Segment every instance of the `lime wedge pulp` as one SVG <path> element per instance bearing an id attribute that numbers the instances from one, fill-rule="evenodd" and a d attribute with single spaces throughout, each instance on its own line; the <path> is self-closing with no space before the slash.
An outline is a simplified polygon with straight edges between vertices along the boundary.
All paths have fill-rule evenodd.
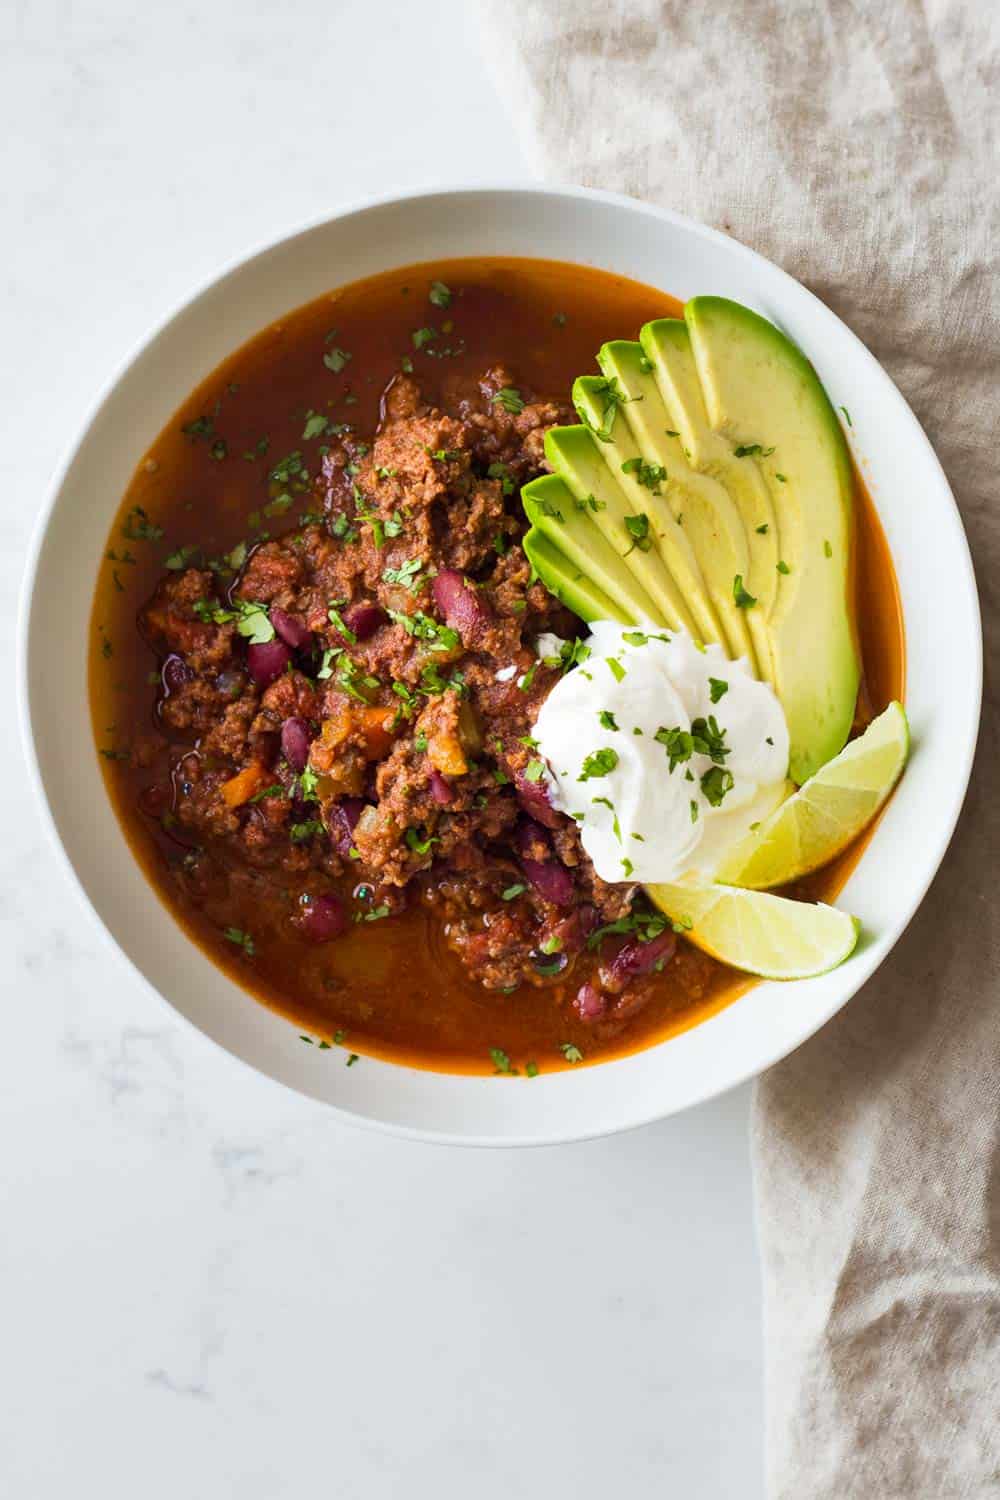
<path id="1" fill-rule="evenodd" d="M 747 973 L 778 980 L 800 979 L 822 974 L 842 963 L 856 947 L 859 930 L 857 919 L 830 906 L 801 902 L 764 893 L 710 883 L 684 883 L 653 885 L 646 888 L 651 899 L 692 943 L 717 959 Z"/>
<path id="2" fill-rule="evenodd" d="M 717 881 L 754 890 L 763 890 L 790 882 L 826 864 L 843 850 L 877 814 L 895 785 L 907 760 L 910 734 L 903 706 L 894 701 L 854 740 L 810 778 L 753 832 L 738 841 L 728 852 L 714 873 Z"/>

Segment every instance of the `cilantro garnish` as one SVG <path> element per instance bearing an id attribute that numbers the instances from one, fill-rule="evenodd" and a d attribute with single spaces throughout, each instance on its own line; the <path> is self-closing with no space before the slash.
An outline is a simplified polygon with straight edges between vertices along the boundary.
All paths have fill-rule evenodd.
<path id="1" fill-rule="evenodd" d="M 504 387 L 495 393 L 492 399 L 494 404 L 500 404 L 509 414 L 516 415 L 523 411 L 525 403 L 520 391 L 511 387 Z"/>
<path id="2" fill-rule="evenodd" d="M 639 484 L 657 495 L 661 493 L 661 485 L 666 476 L 666 471 L 664 467 L 650 462 L 640 457 L 632 457 L 621 464 L 622 473 L 633 474 Z"/>
<path id="3" fill-rule="evenodd" d="M 611 773 L 618 766 L 619 757 L 616 751 L 608 746 L 588 754 L 583 761 L 581 773 L 576 780 L 583 782 L 592 779 L 601 778 Z"/>
<path id="4" fill-rule="evenodd" d="M 745 589 L 742 576 L 738 574 L 734 576 L 733 589 L 733 597 L 738 608 L 747 608 L 753 606 L 757 601 L 756 597 L 752 595 Z"/>
<path id="5" fill-rule="evenodd" d="M 653 543 L 649 535 L 650 524 L 648 516 L 644 513 L 626 516 L 623 524 L 633 541 L 624 556 L 628 556 L 631 551 L 637 548 L 642 551 L 648 551 Z"/>
<path id="6" fill-rule="evenodd" d="M 709 677 L 710 697 L 710 701 L 714 704 L 718 703 L 728 690 L 729 686 L 728 682 L 724 680 Z"/>
<path id="7" fill-rule="evenodd" d="M 241 948 L 247 956 L 252 958 L 255 953 L 255 945 L 251 935 L 235 927 L 227 927 L 224 931 L 225 938 L 235 945 Z"/>
<path id="8" fill-rule="evenodd" d="M 719 765 L 714 765 L 702 775 L 700 783 L 702 792 L 708 802 L 714 807 L 720 806 L 724 798 L 733 787 L 735 783 L 732 773 Z"/>

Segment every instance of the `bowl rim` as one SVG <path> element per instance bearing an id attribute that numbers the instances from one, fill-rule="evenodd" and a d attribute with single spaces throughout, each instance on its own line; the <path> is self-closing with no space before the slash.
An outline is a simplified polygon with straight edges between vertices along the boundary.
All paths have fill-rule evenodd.
<path id="1" fill-rule="evenodd" d="M 106 944 L 170 1015 L 235 1063 L 272 1084 L 325 1105 L 345 1123 L 431 1144 L 497 1147 L 545 1146 L 582 1141 L 641 1128 L 693 1104 L 648 1109 L 619 1124 L 597 1123 L 591 1130 L 572 1127 L 510 1136 L 463 1134 L 380 1119 L 322 1098 L 260 1068 L 202 1028 L 164 995 L 118 942 L 96 908 L 60 834 L 45 787 L 32 723 L 29 674 L 31 608 L 45 539 L 67 476 L 104 406 L 152 344 L 200 300 L 248 264 L 292 240 L 367 210 L 402 207 L 425 199 L 465 195 L 515 195 L 591 201 L 657 220 L 724 247 L 728 253 L 796 288 L 794 294 L 814 305 L 822 318 L 833 318 L 863 364 L 874 370 L 936 477 L 962 565 L 962 584 L 971 613 L 969 646 L 973 703 L 972 731 L 956 758 L 949 790 L 950 802 L 921 880 L 894 923 L 895 934 L 885 951 L 860 954 L 850 982 L 814 1016 L 790 1047 L 778 1039 L 773 1052 L 738 1069 L 725 1082 L 712 1084 L 693 1102 L 705 1103 L 763 1073 L 804 1044 L 854 997 L 900 940 L 923 901 L 949 847 L 965 801 L 974 762 L 981 720 L 983 681 L 982 615 L 971 550 L 952 488 L 930 440 L 902 392 L 857 334 L 818 296 L 779 265 L 729 235 L 677 211 L 627 194 L 565 182 L 507 179 L 431 183 L 415 189 L 360 196 L 263 239 L 223 263 L 200 281 L 132 344 L 86 406 L 54 469 L 31 531 L 25 556 L 16 617 L 15 680 L 18 724 L 29 779 L 50 844 L 79 901 Z"/>

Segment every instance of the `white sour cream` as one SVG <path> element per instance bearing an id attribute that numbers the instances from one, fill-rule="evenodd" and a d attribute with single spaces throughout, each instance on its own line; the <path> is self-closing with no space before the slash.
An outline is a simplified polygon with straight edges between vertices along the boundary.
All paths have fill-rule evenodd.
<path id="1" fill-rule="evenodd" d="M 771 686 L 752 677 L 744 660 L 732 662 L 717 645 L 699 648 L 687 633 L 649 625 L 629 627 L 602 620 L 591 625 L 590 657 L 559 679 L 542 706 L 532 732 L 549 771 L 548 786 L 554 807 L 577 818 L 584 847 L 604 881 L 667 882 L 716 862 L 721 847 L 780 802 L 788 765 L 789 737 L 783 712 Z M 540 655 L 558 655 L 559 641 L 545 636 Z M 691 745 L 692 724 L 699 747 Z"/>

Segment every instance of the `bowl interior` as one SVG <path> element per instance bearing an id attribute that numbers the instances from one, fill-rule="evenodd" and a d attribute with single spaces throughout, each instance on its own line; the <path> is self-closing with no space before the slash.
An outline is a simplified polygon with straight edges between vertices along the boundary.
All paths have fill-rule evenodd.
<path id="1" fill-rule="evenodd" d="M 29 750 L 59 843 L 84 893 L 112 938 L 154 990 L 207 1036 L 263 1073 L 368 1122 L 433 1138 L 503 1144 L 573 1139 L 629 1127 L 689 1106 L 757 1072 L 792 1050 L 842 1005 L 885 956 L 916 908 L 947 846 L 967 784 L 979 715 L 981 643 L 977 598 L 966 541 L 946 480 L 915 418 L 876 361 L 830 311 L 781 271 L 717 233 L 633 201 L 571 189 L 490 188 L 425 194 L 371 205 L 309 228 L 244 261 L 196 297 L 146 344 L 104 398 L 54 486 L 51 507 L 40 526 L 27 580 L 22 621 L 22 711 Z M 717 293 L 748 303 L 783 327 L 809 354 L 834 401 L 851 410 L 850 440 L 883 522 L 899 578 L 907 635 L 907 707 L 915 739 L 912 764 L 839 902 L 862 919 L 865 936 L 851 960 L 830 975 L 791 985 L 763 984 L 694 1029 L 635 1056 L 525 1082 L 434 1074 L 367 1059 L 351 1070 L 332 1065 L 336 1054 L 304 1047 L 292 1026 L 245 995 L 182 934 L 137 869 L 105 793 L 92 747 L 86 685 L 87 628 L 94 581 L 112 512 L 140 456 L 195 384 L 243 341 L 286 311 L 344 283 L 399 264 L 486 252 L 579 261 L 623 274 L 676 294 Z"/>

